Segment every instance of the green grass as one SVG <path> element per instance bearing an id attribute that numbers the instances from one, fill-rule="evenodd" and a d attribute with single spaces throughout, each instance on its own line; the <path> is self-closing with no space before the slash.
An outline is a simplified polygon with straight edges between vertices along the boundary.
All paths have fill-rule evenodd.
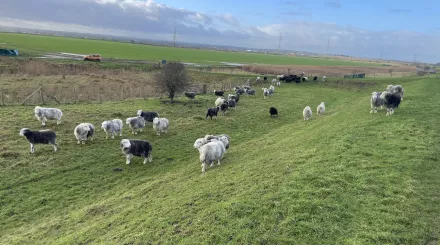
<path id="1" fill-rule="evenodd" d="M 0 108 L 2 125 L 0 151 L 0 244 L 269 244 L 437 244 L 440 230 L 439 173 L 439 101 L 436 95 L 440 85 L 436 79 L 408 78 L 372 81 L 364 80 L 364 84 L 350 82 L 325 85 L 315 83 L 301 84 L 285 84 L 277 89 L 273 98 L 263 100 L 260 89 L 256 98 L 242 97 L 236 110 L 228 112 L 226 117 L 211 121 L 203 120 L 205 109 L 213 104 L 215 96 L 198 97 L 197 103 L 188 102 L 171 105 L 155 100 L 99 104 L 61 105 L 64 115 L 63 124 L 48 123 L 48 127 L 57 131 L 60 145 L 60 152 L 53 153 L 50 146 L 37 146 L 35 155 L 29 154 L 29 143 L 17 134 L 22 127 L 42 128 L 33 115 L 33 107 L 12 107 Z M 127 166 L 118 145 L 120 138 L 105 140 L 103 131 L 99 130 L 95 141 L 77 146 L 73 134 L 74 126 L 81 122 L 92 122 L 98 127 L 104 119 L 125 118 L 134 114 L 137 109 L 154 110 L 171 120 L 170 132 L 157 137 L 151 128 L 134 137 L 149 140 L 153 146 L 153 162 L 142 166 L 142 159 L 136 158 Z M 231 146 L 220 165 L 208 169 L 206 174 L 202 175 L 197 151 L 191 147 L 195 139 L 204 135 L 226 133 L 232 137 Z M 369 94 L 399 82 L 405 87 L 405 99 L 392 117 L 386 117 L 384 111 L 374 114 L 369 114 Z M 320 101 L 326 101 L 327 114 L 304 123 L 301 110 L 308 104 L 315 110 Z M 278 108 L 280 117 L 276 119 L 269 118 L 268 108 L 273 105 Z M 131 137 L 125 124 L 124 137 Z M 123 168 L 117 173 L 114 168 Z"/>
<path id="2" fill-rule="evenodd" d="M 375 63 L 348 61 L 332 59 L 295 57 L 246 53 L 240 52 L 225 52 L 196 49 L 178 48 L 135 44 L 96 40 L 46 36 L 22 34 L 4 33 L 0 33 L 0 42 L 7 43 L 9 48 L 15 48 L 22 52 L 31 54 L 49 52 L 66 52 L 82 54 L 99 53 L 105 58 L 111 58 L 158 61 L 163 59 L 168 60 L 178 60 L 184 62 L 190 62 L 202 64 L 218 64 L 221 62 L 227 62 L 251 64 L 284 65 L 305 65 L 328 66 L 380 66 L 380 63 Z"/>

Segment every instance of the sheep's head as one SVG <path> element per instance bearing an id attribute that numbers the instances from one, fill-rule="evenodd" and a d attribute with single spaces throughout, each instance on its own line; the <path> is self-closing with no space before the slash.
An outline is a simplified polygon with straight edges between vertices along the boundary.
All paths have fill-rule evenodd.
<path id="1" fill-rule="evenodd" d="M 142 114 L 142 110 L 138 110 L 137 112 L 137 116 L 141 116 Z"/>
<path id="2" fill-rule="evenodd" d="M 199 148 L 208 142 L 207 141 L 207 140 L 203 138 L 200 138 L 196 140 L 194 144 L 194 148 L 198 149 Z"/>
<path id="3" fill-rule="evenodd" d="M 131 144 L 129 140 L 127 139 L 122 139 L 120 143 L 121 150 L 122 149 L 127 149 L 131 147 Z"/>
<path id="4" fill-rule="evenodd" d="M 101 128 L 105 130 L 107 129 L 110 122 L 108 121 L 104 121 L 103 123 L 102 121 Z"/>
<path id="5" fill-rule="evenodd" d="M 153 124 L 157 125 L 158 123 L 159 125 L 159 118 L 157 117 L 156 116 L 153 120 Z"/>
<path id="6" fill-rule="evenodd" d="M 90 128 L 88 124 L 82 123 L 77 126 L 83 131 L 86 132 L 90 131 Z"/>
<path id="7" fill-rule="evenodd" d="M 393 86 L 394 85 L 388 85 L 386 89 L 386 90 L 390 90 Z"/>
<path id="8" fill-rule="evenodd" d="M 132 119 L 133 118 L 127 118 L 126 120 L 126 124 L 130 124 L 130 123 Z"/>
<path id="9" fill-rule="evenodd" d="M 28 132 L 31 130 L 28 128 L 22 128 L 20 131 L 19 135 L 22 136 L 23 136 Z"/>

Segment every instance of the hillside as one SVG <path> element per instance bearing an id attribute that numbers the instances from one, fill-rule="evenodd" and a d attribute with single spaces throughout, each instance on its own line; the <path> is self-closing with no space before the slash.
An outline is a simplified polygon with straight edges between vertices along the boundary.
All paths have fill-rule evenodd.
<path id="1" fill-rule="evenodd" d="M 435 244 L 440 239 L 440 185 L 438 107 L 440 103 L 436 96 L 440 88 L 438 79 L 417 78 L 351 81 L 339 81 L 331 80 L 326 83 L 284 84 L 276 90 L 273 98 L 263 100 L 260 88 L 256 98 L 242 97 L 236 111 L 229 111 L 226 117 L 211 121 L 204 121 L 205 109 L 214 105 L 215 96 L 198 96 L 196 103 L 181 98 L 183 102 L 171 105 L 153 99 L 97 104 L 60 105 L 64 115 L 62 125 L 49 124 L 49 128 L 57 130 L 60 146 L 59 152 L 53 153 L 50 146 L 37 145 L 35 155 L 30 155 L 28 142 L 18 134 L 21 127 L 42 128 L 33 114 L 33 107 L 10 106 L 0 108 L 3 129 L 0 133 L 0 167 L 0 244 L 246 244 Z M 135 158 L 128 166 L 119 148 L 120 138 L 105 140 L 102 130 L 98 131 L 95 141 L 78 146 L 73 135 L 74 126 L 82 122 L 92 122 L 97 128 L 103 120 L 133 116 L 138 109 L 157 111 L 171 121 L 169 133 L 158 136 L 149 128 L 133 138 L 148 139 L 153 145 L 153 162 L 143 165 L 141 159 Z M 231 146 L 221 164 L 208 169 L 206 174 L 202 175 L 197 150 L 192 147 L 196 138 L 209 134 L 228 133 L 232 139 Z M 386 117 L 384 111 L 374 114 L 369 114 L 369 97 L 372 91 L 381 91 L 389 84 L 402 84 L 405 89 L 405 99 L 392 117 Z M 302 111 L 307 104 L 312 107 L 314 115 L 311 121 L 303 122 Z M 316 106 L 322 101 L 326 102 L 327 115 L 316 117 Z M 270 118 L 268 110 L 271 105 L 278 108 L 280 118 Z M 128 127 L 124 124 L 124 137 L 131 137 Z"/>

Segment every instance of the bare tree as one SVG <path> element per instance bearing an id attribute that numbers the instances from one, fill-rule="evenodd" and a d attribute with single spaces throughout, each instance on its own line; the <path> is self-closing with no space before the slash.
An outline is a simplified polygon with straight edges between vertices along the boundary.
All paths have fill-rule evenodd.
<path id="1" fill-rule="evenodd" d="M 185 67 L 182 63 L 176 62 L 170 62 L 162 67 L 161 71 L 155 74 L 156 86 L 161 93 L 167 93 L 172 103 L 177 93 L 181 93 L 190 85 L 189 78 L 186 71 Z"/>

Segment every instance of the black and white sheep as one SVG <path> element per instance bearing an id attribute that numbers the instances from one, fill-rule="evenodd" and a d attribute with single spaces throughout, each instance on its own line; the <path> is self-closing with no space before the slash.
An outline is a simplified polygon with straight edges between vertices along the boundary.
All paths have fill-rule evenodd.
<path id="1" fill-rule="evenodd" d="M 144 159 L 143 164 L 147 164 L 147 161 L 152 162 L 153 158 L 152 157 L 152 146 L 149 142 L 144 140 L 122 139 L 120 143 L 120 147 L 123 153 L 126 157 L 126 164 L 130 164 L 133 156 L 137 156 L 145 158 Z"/>
<path id="2" fill-rule="evenodd" d="M 198 95 L 194 92 L 184 92 L 185 96 L 190 99 L 195 99 L 195 96 Z"/>
<path id="3" fill-rule="evenodd" d="M 236 88 L 238 87 L 234 88 L 235 93 L 241 95 L 245 93 L 245 90 L 240 88 Z"/>
<path id="4" fill-rule="evenodd" d="M 47 121 L 50 120 L 57 120 L 57 124 L 61 124 L 61 119 L 63 114 L 61 110 L 57 108 L 45 108 L 38 106 L 36 106 L 34 110 L 35 117 L 41 122 L 43 126 L 45 126 Z"/>
<path id="5" fill-rule="evenodd" d="M 386 108 L 387 108 L 387 116 L 390 115 L 390 116 L 394 114 L 394 110 L 399 106 L 401 102 L 401 98 L 399 95 L 391 93 L 392 92 L 387 91 L 385 92 L 383 92 L 380 96 L 380 98 L 384 100 Z"/>
<path id="6" fill-rule="evenodd" d="M 217 96 L 219 96 L 223 97 L 225 92 L 223 91 L 218 91 L 214 90 L 214 94 Z"/>
<path id="7" fill-rule="evenodd" d="M 220 106 L 220 110 L 222 111 L 222 116 L 224 116 L 226 112 L 227 111 L 229 106 L 228 105 L 228 101 L 224 101 Z"/>
<path id="8" fill-rule="evenodd" d="M 135 117 L 131 117 L 126 119 L 126 124 L 128 124 L 132 132 L 132 134 L 137 134 L 138 131 L 142 131 L 142 130 L 145 126 L 145 120 L 143 117 L 139 116 Z"/>
<path id="9" fill-rule="evenodd" d="M 232 94 L 229 94 L 228 96 L 228 100 L 232 100 L 233 99 L 234 101 L 237 95 L 235 94 L 236 95 Z"/>
<path id="10" fill-rule="evenodd" d="M 137 116 L 140 116 L 144 118 L 146 122 L 153 122 L 153 120 L 155 117 L 159 117 L 159 114 L 157 112 L 153 112 L 147 111 L 138 110 L 137 112 Z"/>
<path id="11" fill-rule="evenodd" d="M 398 95 L 402 98 L 400 99 L 403 100 L 404 92 L 404 90 L 402 86 L 400 85 L 388 85 L 386 89 L 386 91 L 387 91 L 394 94 Z"/>
<path id="12" fill-rule="evenodd" d="M 156 131 L 158 136 L 161 132 L 163 132 L 167 133 L 169 126 L 169 120 L 165 118 L 160 118 L 156 117 L 158 118 L 154 118 L 153 123 L 153 127 Z"/>
<path id="13" fill-rule="evenodd" d="M 311 106 L 306 106 L 304 110 L 303 109 L 303 114 L 304 120 L 308 120 L 311 119 L 312 115 L 312 111 L 310 107 Z"/>
<path id="14" fill-rule="evenodd" d="M 228 107 L 233 108 L 234 108 L 235 111 L 236 109 L 236 103 L 235 99 L 231 99 L 229 100 L 228 101 Z"/>
<path id="15" fill-rule="evenodd" d="M 276 117 L 274 116 L 278 117 L 278 112 L 276 108 L 274 107 L 270 107 L 269 112 L 271 116 L 272 117 Z"/>
<path id="16" fill-rule="evenodd" d="M 277 79 L 272 79 L 272 85 L 275 85 L 277 83 Z"/>
<path id="17" fill-rule="evenodd" d="M 326 103 L 322 102 L 317 106 L 317 115 L 323 115 L 325 112 L 325 104 Z"/>
<path id="18" fill-rule="evenodd" d="M 215 106 L 220 107 L 218 106 L 222 106 L 220 105 L 223 104 L 226 100 L 224 98 L 218 97 L 220 98 L 217 98 L 215 102 Z"/>
<path id="19" fill-rule="evenodd" d="M 266 96 L 267 98 L 270 94 L 269 89 L 265 88 L 262 88 L 263 92 L 264 99 L 266 99 Z"/>
<path id="20" fill-rule="evenodd" d="M 371 108 L 370 113 L 377 113 L 377 109 L 380 107 L 382 108 L 385 104 L 385 100 L 381 98 L 381 96 L 382 92 L 373 92 L 371 96 L 370 101 Z"/>
<path id="21" fill-rule="evenodd" d="M 93 138 L 95 130 L 94 125 L 90 123 L 82 123 L 78 125 L 77 125 L 74 130 L 74 134 L 77 140 L 77 144 L 85 144 L 85 141 L 91 139 L 89 140 L 93 140 Z"/>
<path id="22" fill-rule="evenodd" d="M 240 98 L 240 94 L 236 94 L 235 101 L 237 105 Z"/>
<path id="23" fill-rule="evenodd" d="M 213 117 L 216 117 L 216 119 L 218 115 L 218 111 L 221 109 L 218 107 L 214 107 L 212 108 L 208 108 L 205 120 L 207 120 L 209 115 L 210 118 L 211 116 L 211 121 Z"/>
<path id="24" fill-rule="evenodd" d="M 120 136 L 122 136 L 123 123 L 122 120 L 118 119 L 112 119 L 114 120 L 110 120 L 102 122 L 101 127 L 104 131 L 106 135 L 106 140 L 108 137 L 110 133 L 111 136 L 113 140 L 114 138 L 114 136 L 119 133 Z"/>
<path id="25" fill-rule="evenodd" d="M 35 152 L 35 144 L 51 144 L 53 147 L 55 152 L 57 151 L 56 134 L 55 132 L 51 130 L 47 130 L 33 131 L 28 128 L 22 128 L 20 131 L 19 135 L 21 136 L 25 136 L 30 144 L 31 149 L 30 152 L 33 153 Z"/>
<path id="26" fill-rule="evenodd" d="M 245 92 L 248 96 L 249 95 L 255 96 L 255 93 L 256 91 L 252 89 L 246 89 Z"/>

